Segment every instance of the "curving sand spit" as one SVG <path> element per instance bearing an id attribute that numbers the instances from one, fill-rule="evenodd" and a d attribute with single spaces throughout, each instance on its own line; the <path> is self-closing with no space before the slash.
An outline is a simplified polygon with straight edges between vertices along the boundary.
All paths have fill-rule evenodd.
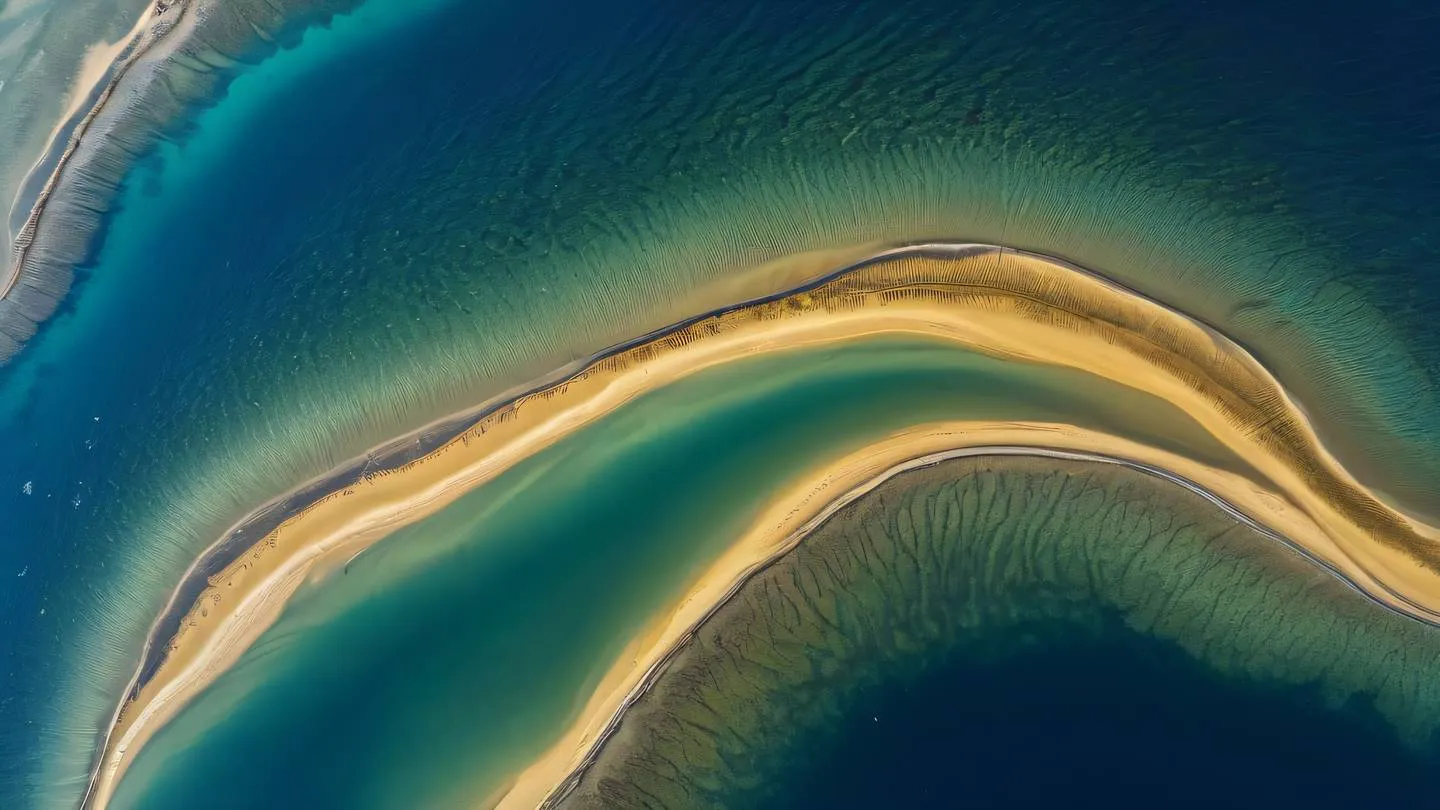
<path id="1" fill-rule="evenodd" d="M 153 1 L 144 11 L 131 30 L 113 43 L 101 41 L 89 46 L 83 55 L 75 76 L 65 94 L 68 99 L 67 106 L 46 138 L 42 151 L 19 184 L 23 189 L 44 166 L 57 145 L 57 141 L 82 112 L 86 104 L 93 102 L 98 109 L 97 93 L 101 90 L 101 85 L 113 71 L 121 66 L 132 47 L 152 24 L 152 19 L 159 11 Z M 18 273 L 18 266 L 13 268 L 0 283 L 0 299 L 8 294 Z M 7 224 L 24 200 L 22 194 L 14 198 L 6 220 Z"/>
<path id="2" fill-rule="evenodd" d="M 900 473 L 959 457 L 1005 455 L 1045 456 L 1112 463 L 1153 471 L 1212 500 L 1242 520 L 1322 561 L 1343 553 L 1310 516 L 1246 478 L 1200 464 L 1170 452 L 1097 431 L 1055 423 L 956 421 L 920 426 L 897 433 L 814 472 L 779 495 L 748 531 L 693 583 L 683 597 L 648 625 L 607 673 L 577 719 L 556 744 L 517 777 L 500 796 L 491 796 L 476 806 L 487 808 L 531 808 L 555 804 L 571 789 L 617 727 L 625 711 L 645 693 L 662 672 L 666 663 L 751 577 L 788 553 L 835 513 Z"/>
<path id="3" fill-rule="evenodd" d="M 766 516 L 633 645 L 611 671 L 572 729 L 497 800 L 505 807 L 538 804 L 579 766 L 650 671 L 746 574 L 783 551 L 842 497 L 898 466 L 938 453 L 994 446 L 1096 454 L 1178 475 L 1217 496 L 1258 524 L 1282 536 L 1377 600 L 1424 621 L 1440 622 L 1440 531 L 1394 510 L 1355 480 L 1323 446 L 1303 412 L 1259 363 L 1237 344 L 1183 315 L 1059 260 L 992 246 L 931 244 L 888 250 L 786 295 L 728 309 L 612 350 L 566 379 L 494 409 L 435 453 L 332 493 L 292 516 L 213 578 L 170 642 L 164 663 L 120 706 L 94 776 L 86 804 L 103 808 L 127 766 L 149 737 L 240 655 L 276 617 L 306 576 L 349 558 L 395 529 L 432 514 L 506 469 L 643 394 L 701 370 L 758 354 L 889 335 L 919 335 L 1005 358 L 1077 369 L 1158 396 L 1184 411 L 1256 472 L 1253 481 L 1117 436 L 1061 425 L 995 421 L 936 425 L 905 432 L 820 471 L 781 496 Z"/>
<path id="4" fill-rule="evenodd" d="M 82 138 L 108 101 L 130 66 L 170 31 L 174 17 L 183 12 L 185 4 L 174 0 L 153 0 L 130 31 L 114 43 L 97 43 L 86 52 L 72 86 L 67 108 L 48 137 L 43 151 L 20 185 L 25 186 L 36 172 L 48 168 L 49 177 L 31 204 L 31 211 L 18 233 L 12 235 L 11 254 L 0 282 L 0 300 L 10 295 L 20 278 L 27 253 L 46 204 L 67 164 L 74 155 Z M 50 167 L 46 167 L 58 140 L 73 121 L 75 125 L 65 148 Z M 91 104 L 89 111 L 77 123 L 76 118 L 87 103 Z M 8 220 L 22 201 L 18 198 L 12 201 Z"/>

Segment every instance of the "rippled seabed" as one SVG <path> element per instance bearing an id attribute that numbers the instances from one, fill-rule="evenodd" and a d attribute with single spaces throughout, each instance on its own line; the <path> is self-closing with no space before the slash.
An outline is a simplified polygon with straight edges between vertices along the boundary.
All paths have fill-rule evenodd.
<path id="1" fill-rule="evenodd" d="M 1417 511 L 1436 513 L 1438 348 L 1428 318 L 1433 306 L 1436 76 L 1426 53 L 1435 25 L 1403 7 L 1336 5 L 1300 19 L 1242 3 L 1181 12 L 1164 7 L 914 3 L 730 3 L 723 9 L 644 3 L 413 4 L 371 0 L 293 48 L 238 71 L 224 98 L 179 126 L 128 175 L 100 248 L 56 319 L 0 372 L 1 565 L 16 574 L 1 594 L 6 679 L 0 703 L 0 798 L 6 806 L 71 806 L 82 792 L 96 743 L 138 659 L 146 630 L 190 561 L 250 509 L 372 446 L 604 346 L 734 297 L 713 282 L 777 257 L 819 248 L 946 237 L 1037 248 L 1097 269 L 1215 324 L 1267 360 L 1361 477 Z M 606 636 L 573 671 L 603 669 L 626 634 L 618 617 Z M 635 578 L 672 589 L 688 571 L 659 567 Z"/>

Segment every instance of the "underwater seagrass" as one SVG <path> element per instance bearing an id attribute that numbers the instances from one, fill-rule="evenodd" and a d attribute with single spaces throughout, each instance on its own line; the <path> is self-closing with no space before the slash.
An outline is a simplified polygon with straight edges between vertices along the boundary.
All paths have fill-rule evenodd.
<path id="1" fill-rule="evenodd" d="M 1333 3 L 1301 15 L 1282 3 L 1017 3 L 855 0 L 703 3 L 431 0 L 74 2 L 0 4 L 0 178 L 13 248 L 0 274 L 0 550 L 5 677 L 0 694 L 0 807 L 828 806 L 957 797 L 942 763 L 963 757 L 975 805 L 1105 795 L 1126 777 L 1118 760 L 1165 748 L 1190 768 L 1154 768 L 1134 804 L 1158 797 L 1261 804 L 1298 777 L 1324 801 L 1420 803 L 1433 792 L 1440 499 L 1440 343 L 1432 326 L 1440 81 L 1432 54 L 1440 21 L 1409 3 Z M 1095 740 L 1036 752 L 1039 776 L 1017 761 L 1027 739 Z M 1185 785 L 1224 766 L 1234 779 L 1205 795 Z"/>
<path id="2" fill-rule="evenodd" d="M 983 456 L 940 461 L 896 476 L 834 514 L 802 544 L 751 577 L 676 653 L 662 674 L 627 711 L 593 763 L 573 778 L 556 807 L 681 807 L 875 805 L 927 799 L 921 785 L 943 785 L 978 806 L 1041 803 L 1066 781 L 1125 806 L 1138 794 L 1158 803 L 1229 805 L 1244 790 L 1244 805 L 1272 800 L 1429 802 L 1434 753 L 1419 757 L 1381 735 L 1366 736 L 1344 726 L 1352 695 L 1365 694 L 1414 743 L 1425 744 L 1435 726 L 1414 720 L 1435 716 L 1440 695 L 1428 682 L 1440 652 L 1433 630 L 1358 601 L 1339 583 L 1191 492 L 1112 463 L 1024 456 Z M 1048 713 L 1063 703 L 1032 694 L 1017 700 L 956 693 L 962 685 L 1000 685 L 961 674 L 1038 649 L 1097 645 L 1097 639 L 1138 635 L 1157 637 L 1210 662 L 1246 689 L 1251 719 L 1217 740 L 1232 750 L 1199 761 L 1173 755 L 1207 730 L 1165 715 L 1164 702 L 1147 707 L 1161 716 L 1147 727 L 1122 714 L 1108 720 L 1132 733 L 1143 729 L 1157 736 L 1135 739 L 1100 730 L 1084 742 L 1104 752 L 1077 756 L 1070 738 L 1006 736 L 986 710 L 973 710 L 968 725 L 946 726 L 948 751 L 925 755 L 922 741 L 894 737 L 871 743 L 867 755 L 882 759 L 885 744 L 903 747 L 895 762 L 865 763 L 858 773 L 825 769 L 824 740 L 884 684 L 939 680 L 942 694 L 958 703 L 995 698 L 1020 715 L 1019 700 L 1040 702 Z M 1403 761 L 1390 784 L 1368 785 L 1346 767 L 1362 740 Z M 865 766 L 892 777 L 905 759 L 948 769 L 942 780 L 886 780 L 865 774 Z M 1068 690 L 1062 682 L 1085 674 L 1068 672 L 1037 681 L 1080 703 L 1106 694 L 1092 684 Z M 1129 773 L 1117 785 L 1087 781 L 1085 767 L 1114 756 Z M 1012 756 L 1041 778 L 1007 783 L 986 773 Z M 1303 785 L 1276 785 L 1263 775 L 1293 761 L 1308 765 Z M 1258 721 L 1305 726 L 1319 737 L 1300 744 Z M 1296 697 L 1272 686 L 1283 678 L 1314 682 L 1317 689 Z M 1333 727 L 1304 716 L 1306 703 L 1334 707 Z M 1144 684 L 1111 670 L 1100 675 L 1141 687 L 1129 699 L 1146 704 Z M 1400 670 L 1424 686 L 1415 690 L 1389 688 Z M 1286 627 L 1285 656 L 1277 657 L 1271 627 Z M 1170 756 L 1146 756 L 1157 743 L 1176 745 Z M 892 721 L 865 715 L 849 726 Z M 1085 719 L 1105 723 L 1104 710 Z"/>

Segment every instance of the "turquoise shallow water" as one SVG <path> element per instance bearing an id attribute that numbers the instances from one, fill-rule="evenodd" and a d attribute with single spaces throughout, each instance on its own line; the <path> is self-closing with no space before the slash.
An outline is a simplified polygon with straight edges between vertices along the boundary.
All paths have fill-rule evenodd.
<path id="1" fill-rule="evenodd" d="M 1428 51 L 1436 23 L 1405 4 L 1329 3 L 1300 22 L 1279 5 L 1221 2 L 1196 11 L 1159 4 L 740 3 L 720 7 L 633 1 L 589 5 L 370 1 L 355 15 L 242 73 L 217 102 L 133 171 L 104 228 L 105 241 L 58 318 L 0 376 L 0 674 L 0 805 L 68 806 L 79 793 L 98 733 L 135 666 L 145 630 L 192 558 L 248 510 L 373 445 L 606 344 L 695 311 L 703 302 L 686 291 L 759 260 L 833 243 L 937 237 L 985 239 L 1051 251 L 1112 274 L 1221 325 L 1271 362 L 1350 455 L 1394 493 L 1433 506 L 1437 413 L 1433 265 L 1438 164 L 1432 133 L 1440 89 Z"/>
<path id="2" fill-rule="evenodd" d="M 795 352 L 706 372 L 645 397 L 500 477 L 432 518 L 396 534 L 337 574 L 304 591 L 244 660 L 144 749 L 112 807 L 259 806 L 372 807 L 444 806 L 490 794 L 559 734 L 630 637 L 743 530 L 777 490 L 803 472 L 904 427 L 944 418 L 1054 418 L 1060 414 L 1091 414 L 1092 425 L 1146 435 L 1131 416 L 1155 401 L 1102 388 L 1077 395 L 1076 375 L 1029 370 L 935 344 L 879 339 L 845 348 Z M 236 761 L 245 761 L 248 777 L 235 784 L 230 778 Z"/>

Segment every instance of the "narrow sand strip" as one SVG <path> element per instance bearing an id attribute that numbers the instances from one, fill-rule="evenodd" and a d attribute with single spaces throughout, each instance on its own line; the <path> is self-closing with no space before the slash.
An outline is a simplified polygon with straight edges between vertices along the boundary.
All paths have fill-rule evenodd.
<path id="1" fill-rule="evenodd" d="M 1264 532 L 1295 540 L 1293 545 L 1322 560 L 1342 553 L 1320 527 L 1298 509 L 1241 476 L 1201 465 L 1178 455 L 1107 434 L 1063 424 L 1012 422 L 943 422 L 902 431 L 815 471 L 778 496 L 747 532 L 692 584 L 683 597 L 650 623 L 609 670 L 577 720 L 555 745 L 510 784 L 506 793 L 480 802 L 476 807 L 514 809 L 546 806 L 564 797 L 615 730 L 625 711 L 645 694 L 675 652 L 754 575 L 791 551 L 833 514 L 900 473 L 958 457 L 982 455 L 1021 455 L 1075 458 L 1163 471 L 1168 478 L 1213 500 L 1217 498 Z"/>
<path id="2" fill-rule="evenodd" d="M 1267 371 L 1240 347 L 1202 324 L 1069 265 L 1037 256 L 977 245 L 932 245 L 894 250 L 799 292 L 705 317 L 598 359 L 571 377 L 496 410 L 433 454 L 331 494 L 287 521 L 216 576 L 181 625 L 158 672 L 118 712 L 93 782 L 90 805 L 103 808 L 129 762 L 149 737 L 241 654 L 277 616 L 285 601 L 319 562 L 344 560 L 395 529 L 434 513 L 478 485 L 651 390 L 711 367 L 755 355 L 889 335 L 918 335 L 1008 359 L 1077 369 L 1162 398 L 1187 414 L 1265 479 L 1243 484 L 1199 465 L 1185 474 L 1296 543 L 1387 605 L 1430 622 L 1440 617 L 1440 532 L 1390 509 L 1358 483 L 1322 445 L 1303 413 Z M 1069 448 L 1129 458 L 1123 437 L 1085 435 L 1099 445 Z M 635 650 L 664 650 L 663 637 L 690 625 L 669 620 Z M 604 707 L 624 698 L 628 674 L 602 693 Z M 1155 466 L 1179 473 L 1186 460 L 1165 454 Z M 1012 443 L 990 435 L 983 444 L 1056 445 L 1017 437 Z M 609 712 L 587 712 L 591 737 Z M 730 579 L 707 580 L 706 594 L 722 593 Z M 887 456 L 861 468 L 872 473 L 897 461 Z M 1031 427 L 1026 434 L 1054 438 L 1064 432 Z M 685 616 L 701 614 L 711 606 L 701 598 Z M 754 550 L 735 553 L 753 565 Z M 574 763 L 576 746 L 559 758 Z M 563 778 L 564 765 L 546 771 Z M 900 455 L 921 453 L 920 443 Z"/>
<path id="3" fill-rule="evenodd" d="M 17 187 L 22 189 L 29 185 L 35 173 L 40 170 L 56 146 L 57 140 L 99 88 L 100 84 L 111 70 L 116 67 L 131 46 L 151 24 L 156 10 L 153 2 L 142 13 L 133 28 L 114 43 L 96 42 L 85 51 L 75 77 L 66 92 L 67 106 L 46 138 L 42 150 Z M 23 199 L 17 194 L 7 215 L 6 223 L 12 220 Z M 0 299 L 10 288 L 12 282 L 0 286 Z M 14 238 L 17 234 L 9 234 L 9 238 Z"/>
<path id="4" fill-rule="evenodd" d="M 71 102 L 47 141 L 47 145 L 16 191 L 28 185 L 34 172 L 41 168 L 54 148 L 55 140 L 94 93 L 100 82 L 108 75 L 109 79 L 82 120 L 77 123 L 64 150 L 56 161 L 45 184 L 31 205 L 31 210 L 19 232 L 11 235 L 10 253 L 4 279 L 0 279 L 0 300 L 8 297 L 20 279 L 28 252 L 48 201 L 85 135 L 108 102 L 130 66 L 161 40 L 188 6 L 185 0 L 155 0 L 149 4 L 132 30 L 113 45 L 96 47 L 87 52 L 72 90 Z M 7 224 L 13 219 L 14 207 L 21 201 L 12 199 Z"/>

